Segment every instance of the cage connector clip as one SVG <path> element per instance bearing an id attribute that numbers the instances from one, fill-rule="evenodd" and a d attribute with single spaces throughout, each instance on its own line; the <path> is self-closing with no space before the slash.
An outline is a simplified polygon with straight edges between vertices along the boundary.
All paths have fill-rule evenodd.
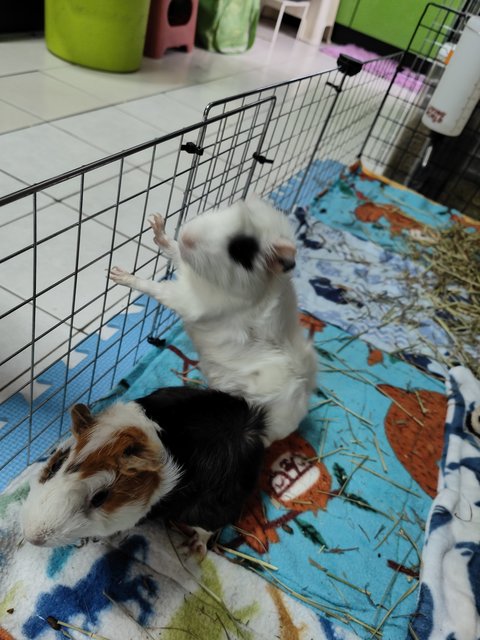
<path id="1" fill-rule="evenodd" d="M 344 74 L 348 76 L 353 76 L 357 74 L 361 71 L 363 67 L 363 63 L 349 56 L 344 54 L 340 54 L 337 60 L 337 66 L 339 71 Z"/>
<path id="2" fill-rule="evenodd" d="M 205 150 L 201 147 L 192 142 L 188 142 L 186 143 L 181 145 L 181 150 L 183 150 L 190 154 L 195 154 L 199 156 L 202 156 Z"/>
<path id="3" fill-rule="evenodd" d="M 163 348 L 166 344 L 166 340 L 151 335 L 147 337 L 147 342 L 152 345 L 159 348 Z"/>
<path id="4" fill-rule="evenodd" d="M 255 152 L 252 157 L 255 160 L 261 164 L 265 164 L 265 163 L 269 164 L 273 164 L 274 160 L 266 158 L 264 155 Z"/>

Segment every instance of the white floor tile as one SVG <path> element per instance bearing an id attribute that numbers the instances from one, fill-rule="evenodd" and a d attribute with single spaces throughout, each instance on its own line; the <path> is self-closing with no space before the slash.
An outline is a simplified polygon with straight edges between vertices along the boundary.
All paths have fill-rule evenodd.
<path id="1" fill-rule="evenodd" d="M 111 230 L 115 229 L 127 238 L 140 238 L 143 245 L 155 252 L 157 251 L 148 222 L 148 217 L 156 212 L 165 215 L 179 211 L 183 200 L 183 192 L 173 187 L 171 181 L 164 183 L 154 176 L 149 181 L 149 174 L 138 169 L 133 169 L 122 176 L 121 185 L 117 177 L 85 190 L 83 197 L 83 217 L 93 217 L 96 221 Z M 80 196 L 76 195 L 65 200 L 64 203 L 75 211 L 79 210 Z"/>
<path id="2" fill-rule="evenodd" d="M 173 62 L 165 62 L 166 58 L 158 61 L 144 58 L 141 69 L 135 73 L 123 74 L 116 74 L 93 70 L 71 65 L 67 67 L 46 71 L 51 77 L 93 95 L 105 105 L 110 105 L 147 96 L 165 91 L 185 84 L 189 75 L 188 66 L 182 58 L 182 53 L 177 53 L 172 56 L 181 56 Z"/>
<path id="3" fill-rule="evenodd" d="M 20 217 L 33 212 L 34 208 L 34 204 L 33 195 L 0 207 L 0 226 L 7 224 Z M 26 184 L 1 171 L 0 172 L 0 197 L 9 195 L 26 187 Z M 53 202 L 52 198 L 43 193 L 39 193 L 37 200 L 37 209 L 43 208 Z"/>
<path id="4" fill-rule="evenodd" d="M 115 107 L 109 107 L 59 120 L 53 123 L 55 127 L 67 132 L 83 141 L 104 151 L 106 155 L 116 153 L 137 145 L 147 142 L 164 134 L 167 130 L 146 123 L 134 117 Z"/>
<path id="5" fill-rule="evenodd" d="M 48 51 L 43 37 L 35 37 L 16 35 L 0 42 L 0 76 L 11 75 L 40 70 L 65 66 L 69 64 L 53 55 Z"/>
<path id="6" fill-rule="evenodd" d="M 35 330 L 33 334 L 33 305 L 29 303 L 23 303 L 22 299 L 0 287 L 0 306 L 5 316 L 2 320 L 2 330 L 0 334 L 0 345 L 1 361 L 5 363 L 0 367 L 0 403 L 27 384 L 30 380 L 32 357 L 32 337 L 35 336 L 35 342 L 33 356 L 35 364 L 34 369 L 34 375 L 39 375 L 52 363 L 67 353 L 70 337 L 70 327 L 66 324 L 59 324 L 57 319 L 38 309 L 35 313 Z M 73 329 L 71 346 L 73 347 L 85 336 Z M 24 389 L 24 395 L 28 396 L 28 389 Z"/>
<path id="7" fill-rule="evenodd" d="M 44 120 L 51 120 L 72 114 L 98 108 L 102 105 L 101 101 L 89 94 L 47 75 L 42 72 L 33 72 L 12 76 L 0 77 L 0 94 L 5 102 L 23 109 Z"/>
<path id="8" fill-rule="evenodd" d="M 102 312 L 103 296 L 108 286 L 106 275 L 109 265 L 117 264 L 129 270 L 150 263 L 146 270 L 150 275 L 157 252 L 144 247 L 136 240 L 130 240 L 93 219 L 83 219 L 80 229 L 77 224 L 78 214 L 62 203 L 55 203 L 38 214 L 38 240 L 35 251 L 32 246 L 32 218 L 26 217 L 2 227 L 2 242 L 13 251 L 24 250 L 0 265 L 0 286 L 27 300 L 36 294 L 37 307 L 60 319 L 69 322 L 68 317 L 75 307 L 73 325 L 78 329 L 90 322 Z M 110 304 L 117 301 L 121 294 L 118 286 L 106 297 Z M 36 286 L 34 290 L 34 273 Z"/>
<path id="9" fill-rule="evenodd" d="M 244 72 L 237 75 L 219 79 L 211 82 L 168 92 L 167 96 L 188 105 L 196 105 L 197 109 L 202 111 L 208 103 L 248 91 L 262 88 L 291 78 L 291 76 L 280 67 L 270 68 L 265 67 Z"/>
<path id="10" fill-rule="evenodd" d="M 80 141 L 57 128 L 49 124 L 42 124 L 31 128 L 5 134 L 0 139 L 2 154 L 0 161 L 0 169 L 16 177 L 24 183 L 30 185 L 48 179 L 67 171 L 105 157 L 105 152 L 85 142 Z M 76 178 L 47 189 L 47 193 L 57 199 L 79 191 L 79 179 Z M 95 179 L 99 182 L 116 174 L 119 168 L 110 164 L 101 169 L 97 169 L 91 179 Z"/>
<path id="11" fill-rule="evenodd" d="M 24 110 L 0 100 L 0 134 L 6 132 L 28 127 L 41 122 L 41 119 Z"/>
<path id="12" fill-rule="evenodd" d="M 156 60 L 148 58 L 143 58 L 141 70 L 130 74 L 112 74 L 71 65 L 66 67 L 46 71 L 50 76 L 93 95 L 105 105 L 128 101 L 180 87 L 205 82 L 239 72 L 258 65 L 247 60 L 243 61 L 195 48 L 191 54 L 175 51 L 168 51 L 163 58 Z"/>
<path id="13" fill-rule="evenodd" d="M 193 107 L 185 105 L 173 99 L 166 93 L 157 95 L 121 104 L 117 107 L 122 111 L 152 126 L 157 127 L 165 132 L 171 132 L 180 129 L 197 122 L 201 116 L 201 107 Z"/>
<path id="14" fill-rule="evenodd" d="M 166 55 L 162 60 L 156 61 L 145 61 L 144 66 L 140 72 L 144 72 L 144 68 L 148 65 L 157 65 L 161 64 L 170 69 L 176 70 L 184 85 L 200 84 L 224 77 L 232 76 L 250 69 L 256 68 L 261 65 L 260 60 L 249 60 L 237 56 L 225 55 L 215 52 L 211 52 L 195 47 L 191 54 L 184 54 L 172 51 L 168 51 Z"/>

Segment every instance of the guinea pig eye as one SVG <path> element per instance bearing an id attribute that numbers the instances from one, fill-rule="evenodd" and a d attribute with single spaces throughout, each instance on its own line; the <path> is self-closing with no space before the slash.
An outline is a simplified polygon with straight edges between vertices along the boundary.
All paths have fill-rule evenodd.
<path id="1" fill-rule="evenodd" d="M 136 455 L 139 455 L 142 451 L 142 446 L 138 444 L 134 444 L 130 445 L 124 450 L 123 455 L 128 457 Z"/>
<path id="2" fill-rule="evenodd" d="M 104 503 L 108 497 L 110 492 L 106 489 L 99 491 L 95 494 L 93 496 L 90 501 L 90 506 L 94 508 L 98 508 L 104 504 Z"/>
<path id="3" fill-rule="evenodd" d="M 68 448 L 64 450 L 60 450 L 56 451 L 43 471 L 39 479 L 40 483 L 44 483 L 48 480 L 52 479 L 62 466 L 65 460 L 68 456 L 70 449 Z"/>

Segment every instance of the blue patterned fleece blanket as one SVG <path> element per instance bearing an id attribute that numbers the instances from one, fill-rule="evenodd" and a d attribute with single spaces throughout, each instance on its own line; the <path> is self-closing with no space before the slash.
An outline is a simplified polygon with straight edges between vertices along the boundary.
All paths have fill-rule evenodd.
<path id="1" fill-rule="evenodd" d="M 421 583 L 417 610 L 410 627 L 409 640 L 475 640 L 480 637 L 480 443 L 480 382 L 464 366 L 451 369 L 447 382 L 448 409 L 445 433 L 445 445 L 442 457 L 438 485 L 438 493 L 433 503 L 427 524 L 422 561 Z M 471 419 L 476 407 L 478 413 Z"/>
<path id="2" fill-rule="evenodd" d="M 425 294 L 425 288 L 431 284 L 431 276 L 425 273 L 425 267 L 412 260 L 409 238 L 421 235 L 434 237 L 436 231 L 460 223 L 478 234 L 480 224 L 425 198 L 414 192 L 373 178 L 359 167 L 352 170 L 346 170 L 327 192 L 316 198 L 306 207 L 293 208 L 291 216 L 300 247 L 298 263 L 294 278 L 301 308 L 321 319 L 334 324 L 387 352 L 401 355 L 407 360 L 433 373 L 445 376 L 454 362 L 461 362 L 461 353 L 457 357 L 455 343 L 443 328 L 441 314 Z M 480 339 L 471 344 L 466 341 L 461 347 L 480 359 Z"/>
<path id="3" fill-rule="evenodd" d="M 274 569 L 265 568 L 247 560 L 243 563 L 251 570 L 307 604 L 324 620 L 339 623 L 359 637 L 383 637 L 392 640 L 406 636 L 408 617 L 414 610 L 420 560 L 418 554 L 423 537 L 423 528 L 436 487 L 437 467 L 443 444 L 442 430 L 446 406 L 442 383 L 396 358 L 370 348 L 368 344 L 305 314 L 300 317 L 315 341 L 319 362 L 318 389 L 312 400 L 312 411 L 297 432 L 270 447 L 267 453 L 258 491 L 235 528 L 226 528 L 221 540 L 224 546 L 269 563 Z M 160 382 L 198 384 L 203 382 L 196 366 L 195 352 L 183 330 L 179 328 L 171 333 L 164 349 L 150 354 L 97 408 L 116 399 L 133 399 L 154 390 Z M 393 607 L 395 616 L 386 615 Z"/>
<path id="4" fill-rule="evenodd" d="M 452 371 L 446 441 L 444 431 L 447 402 L 435 355 L 448 346 L 426 307 L 425 323 L 416 334 L 396 313 L 411 300 L 398 273 L 417 268 L 405 252 L 405 234 L 415 228 L 416 217 L 432 224 L 450 224 L 453 215 L 417 195 L 366 177 L 361 172 L 348 172 L 308 208 L 295 211 L 300 267 L 296 280 L 304 313 L 300 317 L 315 343 L 319 362 L 318 385 L 308 418 L 292 436 L 271 446 L 267 453 L 259 487 L 236 527 L 228 527 L 222 534 L 223 545 L 248 557 L 241 561 L 248 571 L 210 552 L 202 566 L 182 566 L 173 550 L 169 535 L 159 523 L 148 523 L 111 540 L 55 550 L 37 549 L 21 543 L 18 521 L 20 504 L 28 490 L 28 472 L 0 500 L 0 639 L 48 639 L 66 637 L 46 624 L 49 615 L 112 640 L 153 637 L 166 640 L 242 638 L 338 640 L 364 638 L 439 640 L 478 640 L 480 586 L 476 577 L 477 562 L 480 449 L 465 417 L 479 401 L 479 385 L 464 368 Z M 117 399 L 135 399 L 163 385 L 203 383 L 195 366 L 196 354 L 180 327 L 171 332 L 163 349 L 153 348 L 97 408 Z M 426 521 L 428 537 L 420 560 Z M 255 557 L 268 562 L 271 567 L 254 563 Z M 83 636 L 69 629 L 75 639 Z M 438 462 L 443 470 L 438 481 Z"/>

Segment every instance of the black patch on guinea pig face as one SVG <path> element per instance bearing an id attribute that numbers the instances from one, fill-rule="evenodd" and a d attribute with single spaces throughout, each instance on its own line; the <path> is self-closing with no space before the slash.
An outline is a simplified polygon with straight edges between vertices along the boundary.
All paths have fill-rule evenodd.
<path id="1" fill-rule="evenodd" d="M 252 271 L 255 257 L 259 252 L 260 247 L 257 240 L 253 237 L 241 234 L 236 236 L 230 240 L 228 247 L 228 251 L 231 258 L 236 262 L 243 266 L 247 270 Z"/>
<path id="2" fill-rule="evenodd" d="M 61 467 L 68 456 L 70 451 L 70 448 L 63 449 L 65 450 L 60 449 L 55 452 L 50 459 L 47 464 L 44 468 L 40 476 L 39 481 L 42 484 L 54 477 Z"/>

